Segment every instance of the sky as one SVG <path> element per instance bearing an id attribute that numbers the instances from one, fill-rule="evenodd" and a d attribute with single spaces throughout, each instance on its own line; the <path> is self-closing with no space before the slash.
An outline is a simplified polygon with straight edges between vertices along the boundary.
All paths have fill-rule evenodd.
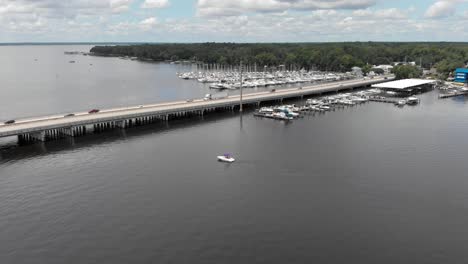
<path id="1" fill-rule="evenodd" d="M 468 30 L 464 30 L 468 22 L 468 0 L 299 0 L 0 0 L 0 42 L 6 43 L 11 42 L 330 42 L 353 41 L 468 41 Z"/>

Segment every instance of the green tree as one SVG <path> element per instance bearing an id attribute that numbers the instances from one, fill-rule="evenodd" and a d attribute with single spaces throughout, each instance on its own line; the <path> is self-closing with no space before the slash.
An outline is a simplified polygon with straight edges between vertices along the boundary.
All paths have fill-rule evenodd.
<path id="1" fill-rule="evenodd" d="M 365 74 L 369 73 L 371 70 L 371 66 L 367 64 L 362 67 L 362 72 Z"/>
<path id="2" fill-rule="evenodd" d="M 395 74 L 397 80 L 398 79 L 417 78 L 421 77 L 422 73 L 422 71 L 419 67 L 408 65 L 399 65 L 394 67 L 392 72 Z"/>
<path id="3" fill-rule="evenodd" d="M 277 61 L 277 59 L 274 54 L 265 52 L 264 52 L 255 56 L 255 61 L 260 65 L 264 65 L 271 66 L 276 65 Z"/>

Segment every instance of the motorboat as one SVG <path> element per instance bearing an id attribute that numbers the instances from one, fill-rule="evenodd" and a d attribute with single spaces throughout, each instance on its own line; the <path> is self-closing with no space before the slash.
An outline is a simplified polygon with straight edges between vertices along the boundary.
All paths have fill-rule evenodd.
<path id="1" fill-rule="evenodd" d="M 285 120 L 293 120 L 293 117 L 292 116 L 288 116 L 286 113 L 282 112 L 276 112 L 272 114 L 272 117 L 276 119 Z"/>
<path id="2" fill-rule="evenodd" d="M 407 101 L 405 100 L 399 100 L 396 104 L 396 105 L 401 107 L 407 104 Z"/>
<path id="3" fill-rule="evenodd" d="M 263 107 L 259 109 L 259 112 L 262 113 L 272 113 L 274 112 L 273 108 L 267 107 Z"/>
<path id="4" fill-rule="evenodd" d="M 408 99 L 407 97 L 406 103 L 409 105 L 414 105 L 418 104 L 420 100 L 418 99 L 420 98 L 414 97 L 409 97 Z"/>
<path id="5" fill-rule="evenodd" d="M 218 161 L 223 162 L 231 163 L 235 161 L 235 159 L 230 155 L 232 154 L 225 154 L 221 156 L 217 156 Z"/>
<path id="6" fill-rule="evenodd" d="M 318 106 L 320 109 L 327 111 L 328 111 L 332 108 L 327 104 L 322 104 Z"/>
<path id="7" fill-rule="evenodd" d="M 311 105 L 316 105 L 320 104 L 320 101 L 313 99 L 308 99 L 306 102 L 306 104 Z"/>
<path id="8" fill-rule="evenodd" d="M 286 114 L 287 116 L 294 117 L 298 117 L 301 115 L 295 111 L 294 111 L 289 107 L 291 106 L 281 106 L 273 109 L 275 112 L 282 113 Z M 300 110 L 298 109 L 297 109 L 298 111 Z"/>

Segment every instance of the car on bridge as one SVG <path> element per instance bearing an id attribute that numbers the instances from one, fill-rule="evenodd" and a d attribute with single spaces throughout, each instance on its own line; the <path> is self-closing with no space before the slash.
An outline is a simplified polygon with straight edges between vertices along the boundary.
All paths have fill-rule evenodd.
<path id="1" fill-rule="evenodd" d="M 65 117 L 71 117 L 76 115 L 72 113 L 71 113 L 64 116 Z"/>
<path id="2" fill-rule="evenodd" d="M 97 109 L 93 109 L 91 110 L 87 113 L 92 114 L 97 113 L 101 110 Z"/>
<path id="3" fill-rule="evenodd" d="M 15 120 L 9 120 L 3 123 L 6 125 L 11 124 L 13 124 L 15 123 Z"/>

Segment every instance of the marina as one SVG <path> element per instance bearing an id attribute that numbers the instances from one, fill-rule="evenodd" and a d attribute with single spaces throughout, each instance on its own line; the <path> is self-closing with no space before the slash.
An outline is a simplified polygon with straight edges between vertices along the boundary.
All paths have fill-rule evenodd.
<path id="1" fill-rule="evenodd" d="M 400 107 L 407 105 L 416 105 L 420 103 L 420 99 L 413 96 L 405 98 L 396 98 L 381 96 L 386 93 L 378 89 L 371 89 L 356 92 L 346 93 L 340 93 L 335 95 L 311 98 L 306 100 L 304 105 L 299 105 L 294 104 L 290 105 L 283 105 L 265 106 L 256 110 L 253 115 L 257 117 L 261 117 L 265 118 L 290 121 L 311 113 L 322 113 L 341 108 L 350 107 L 370 102 L 375 102 L 390 103 Z"/>
<path id="2" fill-rule="evenodd" d="M 242 88 L 249 88 L 275 86 L 298 84 L 305 84 L 331 82 L 356 79 L 356 76 L 351 73 L 329 73 L 317 71 L 307 71 L 303 70 L 299 71 L 289 71 L 257 72 L 242 72 Z M 241 71 L 201 71 L 199 72 L 186 72 L 177 74 L 179 78 L 187 80 L 196 80 L 201 83 L 208 83 L 210 88 L 210 89 L 225 90 L 223 89 L 234 90 L 241 88 Z"/>
<path id="3" fill-rule="evenodd" d="M 468 88 L 464 87 L 454 86 L 446 86 L 446 88 L 445 89 L 441 89 L 441 93 L 439 94 L 439 98 L 442 99 L 460 96 L 464 96 L 468 94 Z"/>

